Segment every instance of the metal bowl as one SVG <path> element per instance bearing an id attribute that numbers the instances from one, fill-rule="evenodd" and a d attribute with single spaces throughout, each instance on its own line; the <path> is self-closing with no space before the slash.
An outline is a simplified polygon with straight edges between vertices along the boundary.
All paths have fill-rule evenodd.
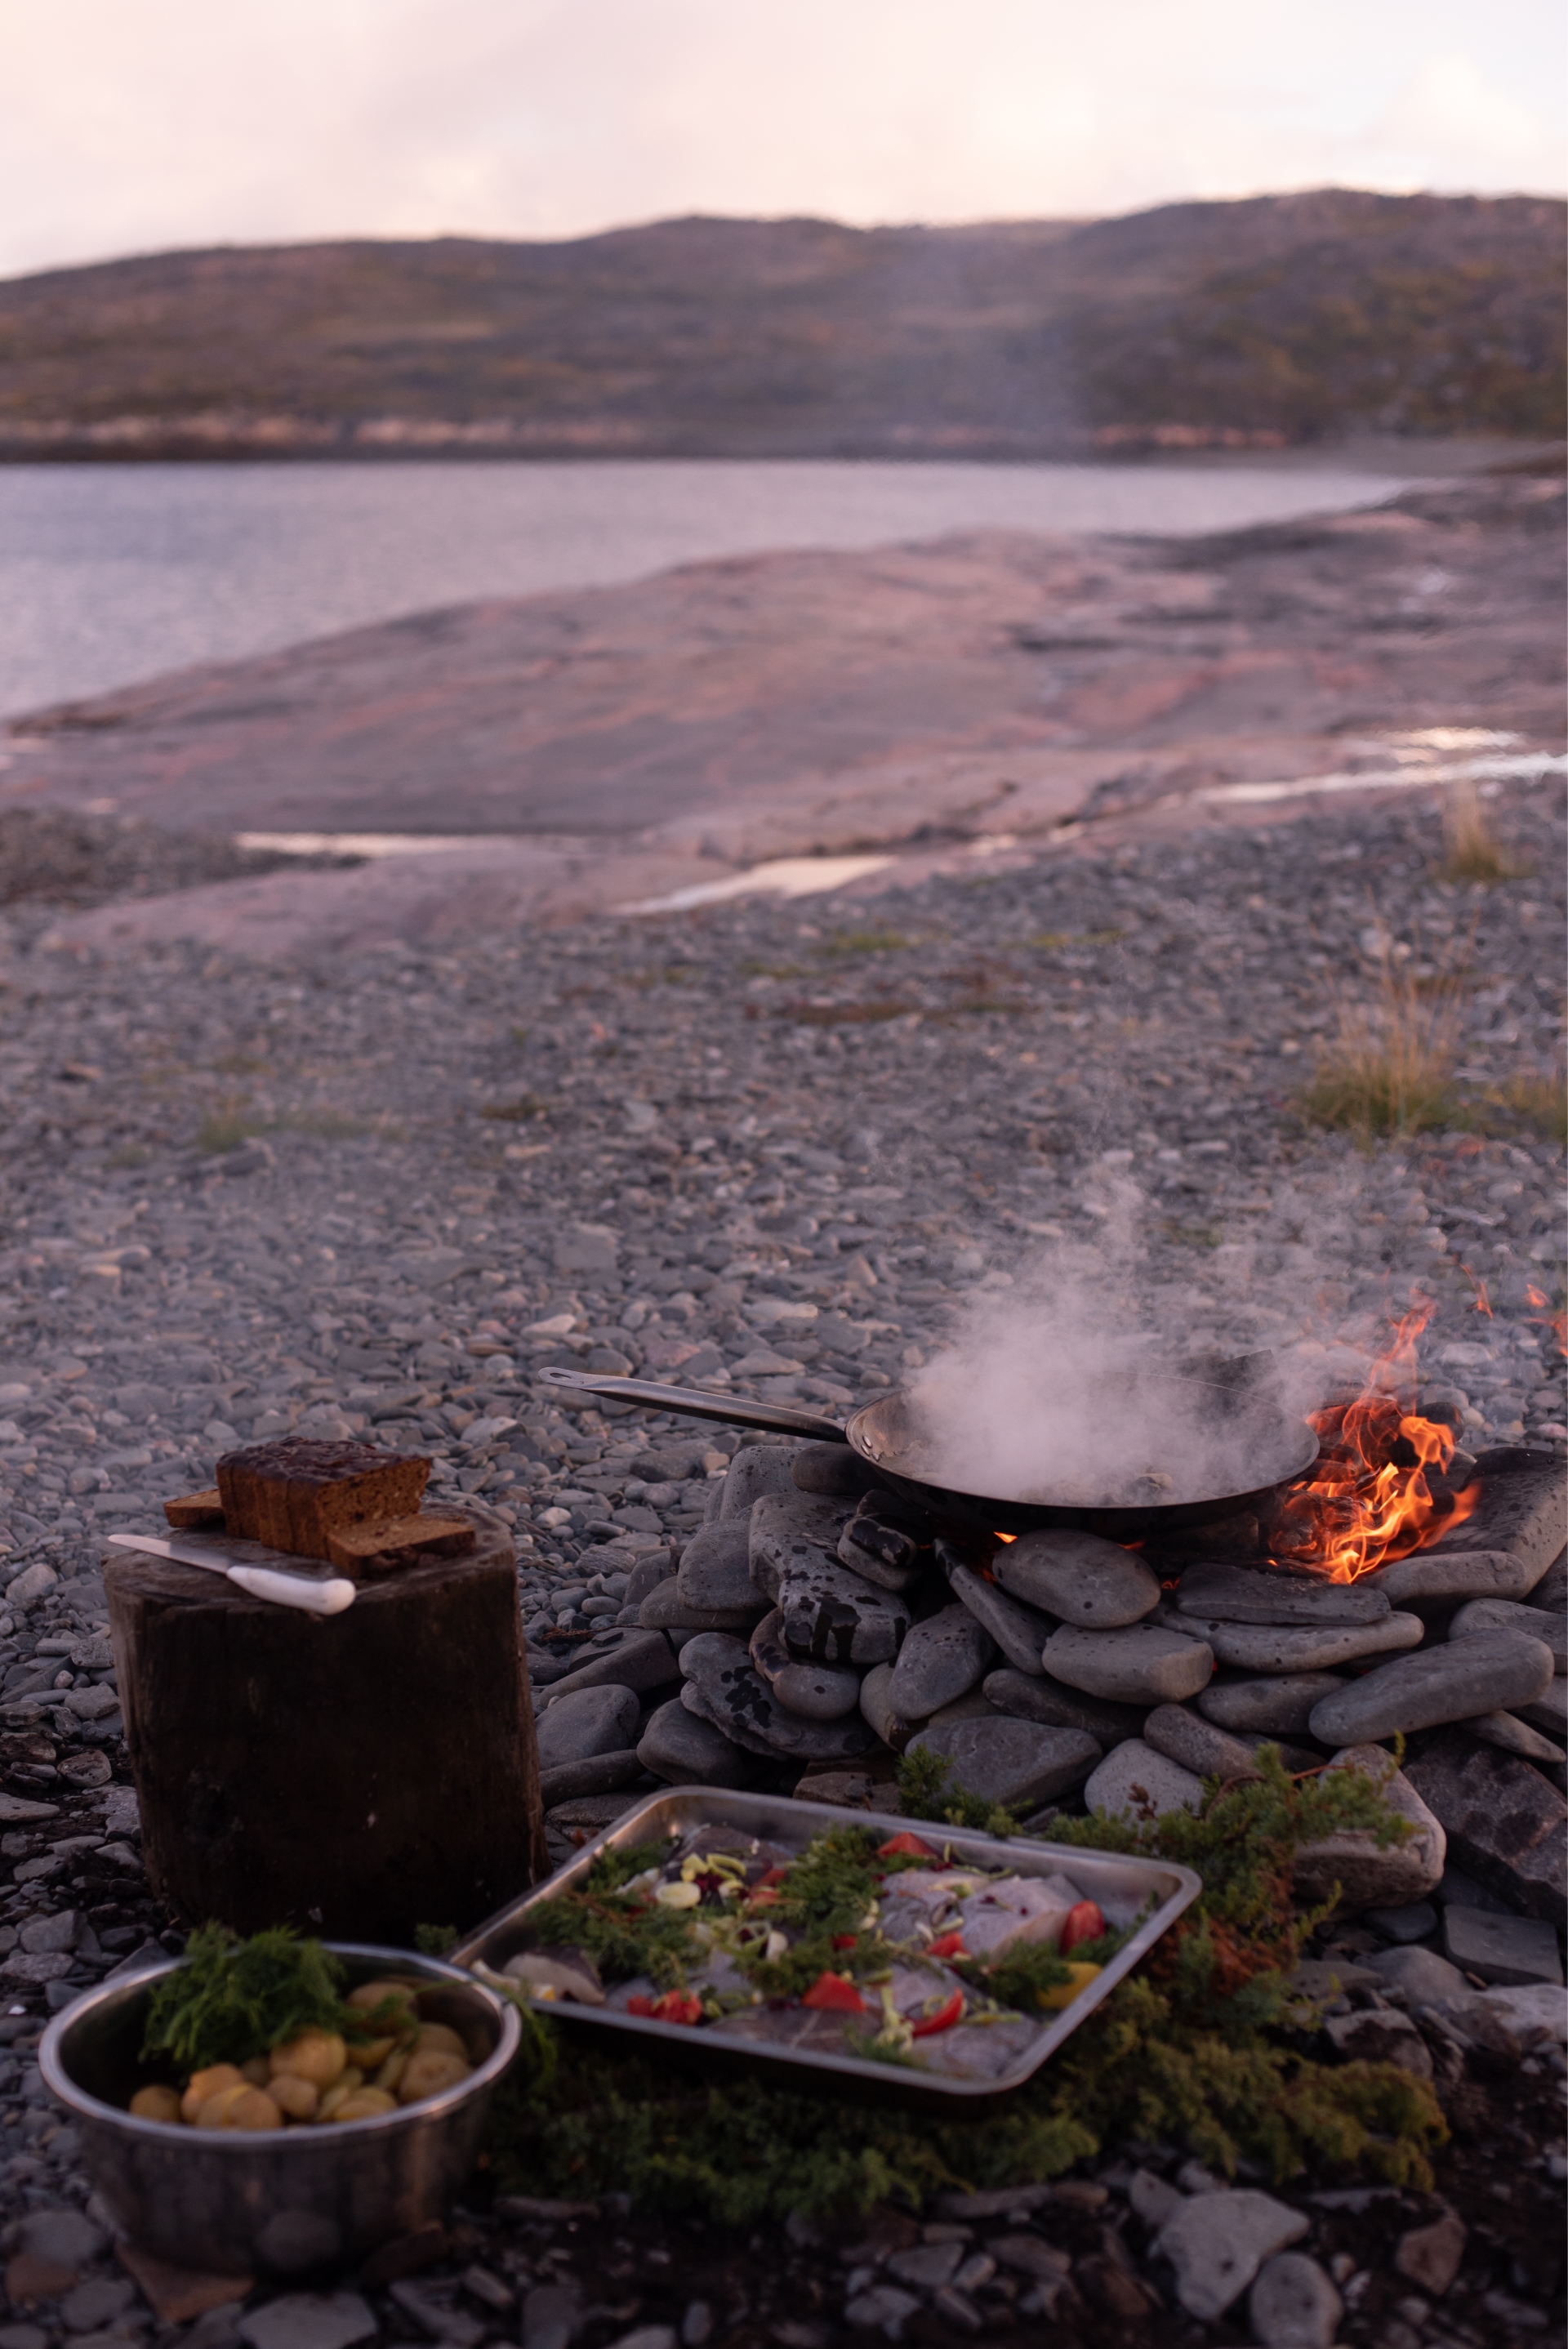
<path id="1" fill-rule="evenodd" d="M 291 2277 L 355 2264 L 379 2245 L 444 2216 L 471 2168 L 493 2093 L 519 2047 L 521 2026 L 517 2011 L 468 1974 L 442 1962 L 400 1951 L 331 1942 L 354 1984 L 391 1972 L 422 1979 L 419 2013 L 459 2032 L 477 2068 L 456 2088 L 395 2113 L 349 2123 L 273 2131 L 202 2131 L 132 2117 L 125 2107 L 139 2081 L 139 2059 L 150 1990 L 181 1962 L 155 1966 L 88 1992 L 55 2018 L 37 2056 L 45 2084 L 74 2116 L 88 2170 L 119 2228 L 129 2239 L 177 2265 L 220 2273 Z"/>

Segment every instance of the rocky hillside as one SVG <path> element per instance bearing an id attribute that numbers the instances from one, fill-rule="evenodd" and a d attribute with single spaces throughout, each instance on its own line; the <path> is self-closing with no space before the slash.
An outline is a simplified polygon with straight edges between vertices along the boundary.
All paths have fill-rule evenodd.
<path id="1" fill-rule="evenodd" d="M 0 285 L 0 455 L 447 454 L 1003 455 L 1077 454 L 1094 447 L 1278 445 L 1363 429 L 1555 435 L 1563 429 L 1562 203 L 1543 199 L 1394 198 L 1327 191 L 1235 202 L 1179 204 L 1119 220 L 858 231 L 827 222 L 686 219 L 561 243 L 433 240 L 184 252 L 42 274 Z"/>

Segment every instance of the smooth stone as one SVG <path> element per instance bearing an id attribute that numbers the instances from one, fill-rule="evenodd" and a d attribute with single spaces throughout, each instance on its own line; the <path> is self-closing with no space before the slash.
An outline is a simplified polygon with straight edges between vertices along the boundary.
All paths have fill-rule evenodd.
<path id="1" fill-rule="evenodd" d="M 1175 1599 L 1180 1610 L 1217 1620 L 1246 1624 L 1319 1626 L 1365 1624 L 1377 1619 L 1389 1612 L 1387 1598 L 1360 1583 L 1340 1584 L 1313 1578 L 1216 1564 L 1199 1564 L 1184 1570 Z"/>
<path id="2" fill-rule="evenodd" d="M 611 1793 L 634 1785 L 644 1768 L 636 1748 L 627 1746 L 541 1770 L 542 1806 L 548 1811 L 563 1803 Z"/>
<path id="3" fill-rule="evenodd" d="M 975 1688 L 939 1708 L 920 1726 L 940 1728 L 957 1722 L 971 1720 L 991 1720 L 996 1717 L 995 1710 L 985 1698 L 982 1688 Z"/>
<path id="4" fill-rule="evenodd" d="M 1310 1733 L 1322 1743 L 1338 1744 L 1368 1742 L 1531 1702 L 1549 1688 L 1555 1673 L 1551 1652 L 1542 1642 L 1509 1632 L 1489 1632 L 1400 1658 L 1372 1671 L 1315 1705 L 1309 1720 Z"/>
<path id="5" fill-rule="evenodd" d="M 786 1495 L 795 1490 L 792 1473 L 795 1446 L 788 1442 L 744 1444 L 735 1456 L 723 1480 L 719 1516 L 748 1519 L 757 1500 L 766 1495 Z"/>
<path id="6" fill-rule="evenodd" d="M 1493 2052 L 1518 2061 L 1539 2046 L 1568 2044 L 1568 1990 L 1553 1985 L 1536 1984 L 1473 1991 L 1446 2002 L 1446 2013 L 1465 2034 Z"/>
<path id="7" fill-rule="evenodd" d="M 1413 1944 L 1426 1940 L 1438 1930 L 1439 1912 L 1429 1901 L 1423 1901 L 1390 1909 L 1373 1909 L 1366 1912 L 1365 1922 L 1373 1930 L 1401 1945 Z"/>
<path id="8" fill-rule="evenodd" d="M 1202 1780 L 1140 1739 L 1131 1739 L 1118 1746 L 1099 1764 L 1086 1782 L 1083 1797 L 1089 1811 L 1109 1815 L 1130 1814 L 1137 1820 L 1182 1808 L 1195 1813 L 1202 1807 Z"/>
<path id="9" fill-rule="evenodd" d="M 1343 2309 L 1342 2298 L 1324 2268 L 1311 2256 L 1289 2250 L 1265 2261 L 1254 2281 L 1248 2301 L 1248 2314 L 1255 2338 L 1264 2349 L 1334 2349 Z"/>
<path id="10" fill-rule="evenodd" d="M 1393 2064 L 1427 2081 L 1434 2076 L 1431 2054 L 1409 2016 L 1391 2006 L 1325 2016 L 1322 2027 L 1340 2055 L 1347 2061 Z"/>
<path id="11" fill-rule="evenodd" d="M 1206 1643 L 1156 1627 L 1088 1631 L 1065 1623 L 1052 1636 L 1042 1653 L 1046 1670 L 1053 1677 L 1090 1694 L 1117 1702 L 1152 1704 L 1193 1696 L 1208 1684 L 1213 1665 L 1212 1652 Z"/>
<path id="12" fill-rule="evenodd" d="M 1532 1763 L 1477 1743 L 1461 1731 L 1452 1730 L 1435 1742 L 1409 1770 L 1409 1779 L 1442 1823 L 1458 1866 L 1511 1910 L 1543 1919 L 1560 1930 L 1568 1924 L 1568 1802 Z"/>
<path id="13" fill-rule="evenodd" d="M 1418 1551 L 1408 1557 L 1375 1569 L 1365 1580 L 1398 1608 L 1413 1599 L 1498 1598 L 1522 1600 L 1538 1581 L 1540 1574 L 1510 1553 L 1480 1550 L 1443 1553 L 1435 1548 Z"/>
<path id="14" fill-rule="evenodd" d="M 1533 1588 L 1562 1554 L 1568 1515 L 1568 1459 L 1519 1446 L 1501 1446 L 1479 1454 L 1472 1481 L 1480 1485 L 1479 1506 L 1462 1526 L 1441 1537 L 1419 1557 L 1440 1559 L 1470 1551 L 1509 1554 L 1519 1561 L 1530 1578 L 1525 1588 Z"/>
<path id="15" fill-rule="evenodd" d="M 947 1579 L 955 1598 L 985 1629 L 1013 1669 L 1037 1677 L 1044 1672 L 1041 1659 L 1045 1642 L 1057 1627 L 1055 1619 L 1017 1599 L 955 1559 L 947 1565 Z"/>
<path id="16" fill-rule="evenodd" d="M 1368 1655 L 1418 1647 L 1425 1637 L 1425 1626 L 1418 1615 L 1386 1611 L 1379 1619 L 1359 1624 L 1313 1629 L 1260 1626 L 1192 1618 L 1192 1636 L 1206 1640 L 1220 1664 L 1237 1670 L 1287 1676 L 1333 1669 Z"/>
<path id="17" fill-rule="evenodd" d="M 738 1517 L 722 1517 L 696 1531 L 684 1547 L 676 1578 L 680 1598 L 688 1608 L 744 1611 L 755 1604 L 757 1593 L 749 1573 L 748 1522 Z"/>
<path id="18" fill-rule="evenodd" d="M 1568 1616 L 1568 1552 L 1558 1557 L 1529 1595 L 1525 1602 L 1532 1609 L 1547 1612 L 1561 1619 Z"/>
<path id="19" fill-rule="evenodd" d="M 1468 1986 L 1459 1967 L 1433 1951 L 1412 1946 L 1369 1953 L 1362 1961 L 1388 1988 L 1404 1992 L 1412 2013 L 1463 1993 Z"/>
<path id="20" fill-rule="evenodd" d="M 1561 1744 L 1568 1739 L 1568 1681 L 1555 1675 L 1553 1681 L 1537 1700 L 1515 1707 L 1521 1718 Z"/>
<path id="21" fill-rule="evenodd" d="M 791 1485 L 787 1490 L 761 1495 L 748 1520 L 750 1576 L 756 1588 L 777 1603 L 782 1578 L 802 1568 L 824 1568 L 834 1556 L 851 1511 L 843 1501 L 800 1492 Z"/>
<path id="22" fill-rule="evenodd" d="M 922 1570 L 934 1534 L 930 1514 L 921 1506 L 894 1492 L 872 1490 L 865 1494 L 840 1539 L 838 1554 L 843 1561 L 878 1583 L 892 1588 L 904 1588 Z"/>
<path id="23" fill-rule="evenodd" d="M 17 2249 L 56 2267 L 77 2269 L 88 2264 L 106 2249 L 107 2239 L 102 2230 L 80 2211 L 54 2208 L 26 2212 L 16 2222 Z"/>
<path id="24" fill-rule="evenodd" d="M 1142 1725 L 1142 1737 L 1156 1752 L 1200 1778 L 1215 1775 L 1222 1780 L 1253 1777 L 1258 1775 L 1252 1749 L 1183 1706 L 1166 1704 L 1150 1711 Z"/>
<path id="25" fill-rule="evenodd" d="M 1441 1879 L 1448 1847 L 1443 1826 L 1407 1776 L 1393 1767 L 1391 1755 L 1376 1744 L 1357 1744 L 1336 1754 L 1327 1767 L 1331 1770 L 1353 1769 L 1376 1780 L 1388 1807 L 1410 1823 L 1414 1832 L 1407 1842 L 1378 1847 L 1373 1829 L 1349 1829 L 1297 1847 L 1295 1879 L 1297 1895 L 1306 1901 L 1326 1899 L 1337 1884 L 1339 1905 L 1351 1909 L 1407 1905 L 1429 1894 Z"/>
<path id="26" fill-rule="evenodd" d="M 1470 1734 L 1501 1750 L 1517 1754 L 1532 1762 L 1561 1765 L 1568 1761 L 1568 1749 L 1548 1738 L 1524 1720 L 1510 1713 L 1496 1712 L 1470 1718 L 1460 1724 Z"/>
<path id="27" fill-rule="evenodd" d="M 837 1719 L 855 1710 L 861 1699 L 861 1678 L 853 1670 L 824 1664 L 801 1664 L 788 1648 L 782 1637 L 782 1617 L 775 1609 L 755 1629 L 748 1647 L 752 1664 L 787 1709 L 815 1719 Z"/>
<path id="28" fill-rule="evenodd" d="M 1150 1568 L 1133 1553 L 1099 1537 L 1070 1529 L 1045 1529 L 1025 1535 L 999 1550 L 990 1563 L 998 1582 L 1011 1595 L 1077 1629 L 1102 1630 L 1136 1623 L 1160 1602 L 1161 1585 Z"/>
<path id="29" fill-rule="evenodd" d="M 859 1703 L 861 1715 L 884 1744 L 901 1754 L 923 1723 L 900 1714 L 892 1702 L 891 1689 L 894 1666 L 889 1661 L 868 1670 L 860 1684 Z"/>
<path id="30" fill-rule="evenodd" d="M 241 2316 L 234 2329 L 249 2349 L 353 2349 L 353 2344 L 371 2338 L 379 2331 L 378 2321 L 366 2301 L 356 2292 L 340 2291 L 330 2293 L 293 2293 L 270 2301 Z"/>
<path id="31" fill-rule="evenodd" d="M 806 1442 L 793 1447 L 790 1464 L 791 1480 L 798 1489 L 813 1495 L 855 1499 L 878 1483 L 878 1471 L 849 1445 L 824 1442 Z"/>
<path id="32" fill-rule="evenodd" d="M 748 1788 L 755 1784 L 759 1772 L 752 1754 L 739 1748 L 707 1721 L 692 1714 L 676 1697 L 658 1708 L 649 1719 L 637 1749 L 639 1762 L 651 1775 L 673 1785 L 691 1784 L 722 1788 Z"/>
<path id="33" fill-rule="evenodd" d="M 1492 1986 L 1526 1986 L 1533 1983 L 1558 1984 L 1564 1980 L 1555 1930 L 1544 1920 L 1449 1906 L 1443 1915 L 1443 1947 L 1452 1965 Z M 1451 1994 L 1459 1995 L 1467 1985 L 1456 1982 Z"/>
<path id="34" fill-rule="evenodd" d="M 627 1746 L 641 1710 L 637 1692 L 624 1685 L 607 1683 L 558 1697 L 540 1716 L 536 1727 L 541 1768 L 547 1771 Z"/>
<path id="35" fill-rule="evenodd" d="M 889 1590 L 903 1591 L 918 1579 L 923 1570 L 923 1562 L 917 1554 L 903 1564 L 879 1555 L 854 1538 L 854 1521 L 851 1522 L 839 1538 L 835 1554 L 841 1563 L 866 1580 Z"/>
<path id="36" fill-rule="evenodd" d="M 693 1640 L 681 1656 L 684 1679 L 680 1700 L 686 1709 L 707 1721 L 736 1744 L 756 1754 L 807 1761 L 846 1761 L 863 1754 L 873 1742 L 870 1728 L 859 1712 L 835 1720 L 809 1719 L 789 1712 L 751 1666 L 748 1654 L 740 1643 L 710 1638 Z"/>
<path id="37" fill-rule="evenodd" d="M 947 1726 L 927 1725 L 911 1742 L 909 1751 L 931 1751 L 947 1759 L 954 1782 L 984 1801 L 999 1803 L 1020 1811 L 1032 1811 L 1080 1783 L 1101 1756 L 1099 1744 L 1084 1732 L 1041 1727 L 1030 1723 L 999 1716 L 962 1722 Z"/>
<path id="38" fill-rule="evenodd" d="M 896 1593 L 872 1586 L 837 1562 L 818 1557 L 814 1565 L 797 1567 L 780 1579 L 777 1600 L 786 1644 L 799 1660 L 866 1666 L 895 1658 L 911 1626 L 908 1606 Z"/>
<path id="39" fill-rule="evenodd" d="M 1469 1601 L 1459 1608 L 1449 1622 L 1448 1636 L 1451 1641 L 1484 1631 L 1510 1630 L 1540 1640 L 1552 1650 L 1557 1676 L 1568 1674 L 1568 1616 L 1553 1616 L 1534 1606 L 1509 1599 L 1483 1599 Z"/>
<path id="40" fill-rule="evenodd" d="M 1250 2286 L 1264 2262 L 1310 2231 L 1308 2217 L 1256 2190 L 1243 2189 L 1193 2196 L 1165 2223 L 1153 2245 L 1156 2253 L 1171 2261 L 1175 2271 L 1177 2297 L 1189 2313 L 1203 2321 L 1216 2320 Z"/>
<path id="41" fill-rule="evenodd" d="M 583 1689 L 615 1684 L 643 1692 L 674 1682 L 678 1669 L 671 1644 L 661 1631 L 631 1627 L 602 1653 L 596 1651 L 592 1661 L 576 1668 L 555 1682 L 537 1699 L 546 1710 Z"/>
<path id="42" fill-rule="evenodd" d="M 910 1627 L 897 1655 L 888 1698 L 896 1713 L 923 1720 L 981 1683 L 996 1652 L 989 1634 L 965 1606 L 956 1603 Z"/>
<path id="43" fill-rule="evenodd" d="M 989 1673 L 982 1686 L 986 1701 L 999 1713 L 1046 1726 L 1083 1730 L 1106 1749 L 1140 1733 L 1145 1716 L 1143 1707 L 1114 1704 L 1096 1698 L 1042 1673 L 1037 1677 L 1006 1666 Z"/>
<path id="44" fill-rule="evenodd" d="M 660 1582 L 642 1603 L 637 1616 L 641 1628 L 670 1630 L 748 1632 L 768 1610 L 768 1600 L 754 1590 L 751 1600 L 743 1608 L 727 1609 L 698 1608 L 688 1604 L 681 1595 L 678 1575 Z"/>
<path id="45" fill-rule="evenodd" d="M 1449 2208 L 1433 2223 L 1402 2232 L 1394 2252 L 1393 2265 L 1397 2272 L 1412 2282 L 1431 2299 L 1440 2298 L 1450 2288 L 1461 2267 L 1469 2232 L 1456 2212 Z"/>
<path id="46" fill-rule="evenodd" d="M 1195 1699 L 1201 1714 L 1220 1727 L 1236 1733 L 1285 1735 L 1307 1732 L 1314 1706 L 1348 1684 L 1341 1678 L 1328 1672 L 1254 1679 L 1213 1681 Z"/>

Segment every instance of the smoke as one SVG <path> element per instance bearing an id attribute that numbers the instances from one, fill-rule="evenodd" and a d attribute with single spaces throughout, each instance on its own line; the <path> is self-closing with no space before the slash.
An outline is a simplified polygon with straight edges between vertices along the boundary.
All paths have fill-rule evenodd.
<path id="1" fill-rule="evenodd" d="M 1197 1262 L 1160 1237 L 1151 1204 L 1137 1183 L 1119 1172 L 1103 1178 L 1082 1203 L 1099 1219 L 1092 1237 L 1050 1242 L 971 1298 L 947 1346 L 912 1378 L 909 1399 L 922 1477 L 951 1488 L 1006 1499 L 1083 1507 L 1177 1505 L 1260 1490 L 1302 1467 L 1308 1412 L 1359 1391 L 1386 1341 L 1392 1319 L 1421 1291 L 1418 1277 L 1367 1260 L 1366 1231 L 1388 1220 L 1366 1199 L 1366 1177 L 1344 1168 L 1277 1187 L 1262 1210 L 1216 1240 Z"/>

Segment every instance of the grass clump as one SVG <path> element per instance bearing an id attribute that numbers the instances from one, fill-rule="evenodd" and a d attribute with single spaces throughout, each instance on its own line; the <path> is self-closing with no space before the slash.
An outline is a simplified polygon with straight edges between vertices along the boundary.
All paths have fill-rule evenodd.
<path id="1" fill-rule="evenodd" d="M 1340 1002 L 1337 1036 L 1302 1099 L 1302 1110 L 1312 1122 L 1346 1130 L 1365 1140 L 1451 1127 L 1464 1113 L 1452 1083 L 1460 1007 L 1458 977 L 1420 979 L 1386 953 L 1372 999 Z"/>
<path id="2" fill-rule="evenodd" d="M 1458 885 L 1473 884 L 1489 886 L 1528 876 L 1534 868 L 1511 861 L 1491 830 L 1474 781 L 1464 781 L 1451 788 L 1443 816 L 1447 854 L 1438 877 Z"/>
<path id="3" fill-rule="evenodd" d="M 498 2103 L 490 2158 L 503 2188 L 571 2196 L 627 2190 L 643 2210 L 691 2211 L 738 2226 L 892 2201 L 916 2207 L 939 2188 L 990 2189 L 1053 2178 L 1127 2137 L 1183 2141 L 1199 2159 L 1228 2174 L 1244 2158 L 1283 2181 L 1312 2166 L 1360 2172 L 1394 2184 L 1429 2185 L 1429 2152 L 1447 2133 L 1431 2085 L 1392 2064 L 1320 2065 L 1305 2054 L 1298 2028 L 1307 2017 L 1284 1985 L 1314 1917 L 1296 1914 L 1292 1894 L 1296 1847 L 1346 1829 L 1365 1829 L 1386 1845 L 1409 1834 L 1370 1780 L 1349 1770 L 1295 1781 L 1272 1748 L 1262 1751 L 1257 1779 L 1232 1787 L 1207 1781 L 1203 1808 L 1140 1821 L 1055 1818 L 1042 1831 L 1047 1841 L 1169 1857 L 1197 1868 L 1203 1892 L 1139 1968 L 1087 2021 L 1036 2080 L 985 2122 L 948 2122 L 779 2091 L 743 2076 L 716 2083 L 604 2052 L 525 2008 L 525 2054 Z M 903 1814 L 955 1826 L 979 1823 L 943 1766 L 916 1754 L 900 1782 Z M 836 1914 L 830 1868 L 818 1889 L 823 1917 Z"/>

